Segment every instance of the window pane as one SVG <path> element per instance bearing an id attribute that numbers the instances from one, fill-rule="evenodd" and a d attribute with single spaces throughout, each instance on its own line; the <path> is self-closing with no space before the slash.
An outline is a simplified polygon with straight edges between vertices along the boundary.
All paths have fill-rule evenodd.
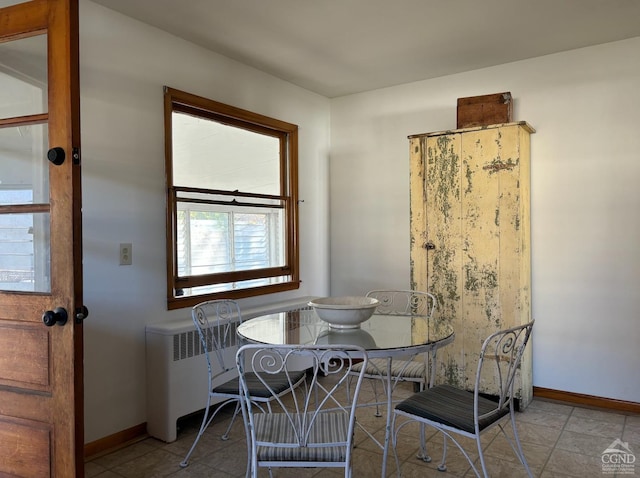
<path id="1" fill-rule="evenodd" d="M 172 112 L 173 166 L 173 185 L 178 186 L 186 186 L 205 189 L 232 190 L 263 194 L 280 195 L 280 142 L 278 138 L 219 123 L 205 118 L 198 118 L 187 114 Z"/>
<path id="2" fill-rule="evenodd" d="M 234 244 L 237 270 L 247 270 L 252 269 L 265 268 L 270 266 L 269 244 L 269 231 L 266 214 L 234 214 Z"/>
<path id="3" fill-rule="evenodd" d="M 47 109 L 47 35 L 39 35 L 10 42 L 0 43 L 0 118 L 10 118 L 45 113 Z"/>
<path id="4" fill-rule="evenodd" d="M 44 212 L 39 214 L 0 214 L 0 290 L 42 292 L 50 292 L 49 223 L 49 214 Z M 4 191 L 0 191 L 2 197 Z"/>
<path id="5" fill-rule="evenodd" d="M 0 187 L 4 189 L 0 195 L 0 205 L 41 203 L 45 204 L 49 202 L 49 185 L 48 164 L 45 150 L 48 140 L 46 124 L 37 124 L 14 127 L 0 128 Z M 30 194 L 18 193 L 29 190 Z"/>
<path id="6" fill-rule="evenodd" d="M 242 207 L 234 207 L 222 212 L 190 209 L 192 205 L 180 203 L 178 207 L 178 273 L 180 277 L 192 275 L 198 275 L 284 266 L 283 214 L 281 209 L 249 213 L 237 212 Z"/>
<path id="7" fill-rule="evenodd" d="M 231 256 L 229 214 L 223 213 L 196 211 L 191 211 L 189 215 L 189 230 L 185 231 L 189 236 L 188 246 L 185 250 L 185 264 L 183 268 L 188 269 L 186 275 L 197 275 L 228 271 L 230 266 Z"/>

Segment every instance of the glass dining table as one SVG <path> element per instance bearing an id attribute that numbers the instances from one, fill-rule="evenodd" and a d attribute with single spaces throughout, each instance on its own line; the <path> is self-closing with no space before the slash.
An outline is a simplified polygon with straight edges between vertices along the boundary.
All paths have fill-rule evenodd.
<path id="1" fill-rule="evenodd" d="M 395 384 L 391 373 L 393 359 L 409 360 L 419 354 L 431 352 L 453 341 L 454 331 L 451 325 L 446 321 L 430 319 L 423 316 L 405 316 L 376 314 L 356 328 L 344 329 L 333 328 L 319 318 L 313 309 L 305 308 L 291 311 L 274 313 L 249 319 L 238 326 L 237 333 L 241 341 L 249 343 L 270 344 L 274 345 L 289 344 L 309 345 L 314 344 L 330 345 L 335 344 L 358 345 L 364 348 L 370 358 L 386 359 L 386 370 L 379 370 L 385 384 L 387 413 L 384 443 L 380 443 L 370 433 L 366 433 L 383 449 L 382 477 L 385 476 L 387 457 L 391 439 L 391 420 L 393 408 L 393 391 Z"/>

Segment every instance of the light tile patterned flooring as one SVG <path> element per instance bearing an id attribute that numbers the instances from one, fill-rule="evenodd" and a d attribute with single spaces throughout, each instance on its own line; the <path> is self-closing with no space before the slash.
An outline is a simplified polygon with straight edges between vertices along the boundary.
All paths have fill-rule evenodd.
<path id="1" fill-rule="evenodd" d="M 525 455 L 535 477 L 545 478 L 592 477 L 619 478 L 640 475 L 640 416 L 580 407 L 535 398 L 524 412 L 517 413 L 518 429 Z M 246 458 L 245 434 L 241 418 L 235 422 L 228 442 L 219 439 L 228 424 L 233 407 L 227 407 L 214 421 L 200 441 L 187 467 L 183 469 L 179 465 L 192 443 L 201 420 L 201 414 L 180 420 L 177 442 L 167 443 L 148 437 L 115 451 L 88 458 L 86 464 L 87 478 L 204 477 L 228 478 L 245 476 Z M 452 444 L 448 447 L 447 472 L 439 472 L 436 468 L 442 454 L 442 438 L 434 433 L 428 435 L 427 446 L 434 461 L 426 463 L 416 458 L 418 450 L 418 428 L 412 424 L 403 428 L 399 437 L 398 452 L 403 477 L 438 478 L 475 476 L 462 455 Z M 502 435 L 491 430 L 483 438 L 486 460 L 490 476 L 494 478 L 518 478 L 527 476 Z M 357 431 L 353 461 L 353 478 L 379 477 L 382 463 L 382 451 L 362 432 Z M 617 439 L 627 443 L 638 460 L 630 474 L 603 474 L 601 453 Z M 343 475 L 342 469 L 274 469 L 273 477 L 335 477 Z M 379 439 L 383 439 L 385 417 L 375 417 L 373 408 L 366 407 L 358 410 L 358 420 Z M 368 384 L 364 383 L 359 403 L 371 401 L 374 397 Z M 400 384 L 394 398 L 401 398 L 412 393 L 410 384 Z M 389 454 L 387 477 L 397 476 L 393 454 Z M 464 441 L 472 457 L 478 457 L 474 442 Z M 266 469 L 260 469 L 259 477 L 268 477 Z"/>

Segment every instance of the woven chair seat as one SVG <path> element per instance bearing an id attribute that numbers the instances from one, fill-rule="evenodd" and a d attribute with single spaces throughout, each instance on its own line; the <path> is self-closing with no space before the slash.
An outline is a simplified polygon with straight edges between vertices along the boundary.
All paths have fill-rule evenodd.
<path id="1" fill-rule="evenodd" d="M 424 379 L 426 372 L 425 363 L 417 361 L 393 360 L 392 362 L 391 375 L 394 377 L 398 377 L 418 379 Z M 380 375 L 384 376 L 386 373 L 387 363 L 387 359 L 370 359 L 368 365 L 365 370 L 365 375 Z M 356 364 L 353 368 L 354 371 L 359 372 L 362 366 L 361 364 Z"/>
<path id="2" fill-rule="evenodd" d="M 440 385 L 415 394 L 397 405 L 395 409 L 471 433 L 475 433 L 473 407 L 474 393 L 448 385 Z M 478 410 L 479 416 L 495 410 L 495 413 L 480 419 L 478 424 L 480 431 L 509 413 L 508 407 L 496 409 L 497 403 L 479 395 L 478 400 Z"/>
<path id="3" fill-rule="evenodd" d="M 298 446 L 297 439 L 294 435 L 289 419 L 285 413 L 260 413 L 254 415 L 257 442 L 270 442 L 282 444 L 290 443 L 292 447 L 280 446 L 257 446 L 258 461 L 290 461 L 313 462 L 340 462 L 346 460 L 346 447 L 349 424 L 349 416 L 343 412 L 325 412 L 318 415 L 309 435 L 308 446 Z M 325 443 L 321 446 L 314 446 L 314 443 Z M 307 420 L 311 420 L 311 415 L 307 414 Z M 301 417 L 294 415 L 294 420 Z M 328 442 L 335 445 L 327 446 Z"/>

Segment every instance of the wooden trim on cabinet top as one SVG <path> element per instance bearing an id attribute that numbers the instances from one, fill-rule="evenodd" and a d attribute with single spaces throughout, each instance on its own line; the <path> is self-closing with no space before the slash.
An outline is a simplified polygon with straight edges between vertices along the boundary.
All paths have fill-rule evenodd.
<path id="1" fill-rule="evenodd" d="M 474 131 L 493 129 L 514 126 L 520 126 L 530 133 L 536 133 L 535 128 L 525 121 L 519 121 L 519 122 L 495 124 L 491 125 L 479 126 L 457 129 L 432 132 L 419 134 L 408 135 L 408 139 L 424 137 L 440 136 L 445 135 L 463 133 Z"/>

